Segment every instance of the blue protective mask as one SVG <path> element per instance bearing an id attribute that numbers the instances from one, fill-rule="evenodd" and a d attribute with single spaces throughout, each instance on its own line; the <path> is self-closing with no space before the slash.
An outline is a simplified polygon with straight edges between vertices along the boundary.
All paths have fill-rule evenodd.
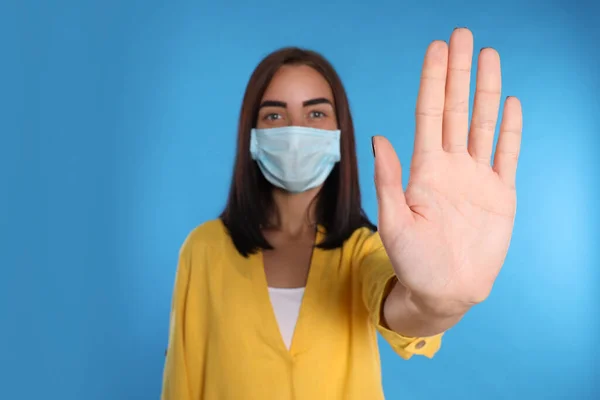
<path id="1" fill-rule="evenodd" d="M 330 174 L 334 166 L 340 159 L 340 130 L 325 130 L 299 126 L 286 126 L 277 128 L 261 129 L 251 129 L 250 151 L 252 158 L 257 161 L 259 167 L 266 179 L 274 185 L 292 193 L 300 193 L 316 187 L 322 184 Z"/>

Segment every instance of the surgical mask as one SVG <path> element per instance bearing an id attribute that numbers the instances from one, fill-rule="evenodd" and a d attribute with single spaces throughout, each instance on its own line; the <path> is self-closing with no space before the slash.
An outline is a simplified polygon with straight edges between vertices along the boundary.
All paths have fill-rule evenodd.
<path id="1" fill-rule="evenodd" d="M 340 130 L 325 130 L 299 126 L 287 126 L 278 128 L 260 129 L 251 129 L 250 151 L 252 158 L 257 161 L 259 167 L 265 177 L 270 183 L 291 193 L 300 193 L 321 185 L 329 175 L 335 165 L 340 159 Z"/>

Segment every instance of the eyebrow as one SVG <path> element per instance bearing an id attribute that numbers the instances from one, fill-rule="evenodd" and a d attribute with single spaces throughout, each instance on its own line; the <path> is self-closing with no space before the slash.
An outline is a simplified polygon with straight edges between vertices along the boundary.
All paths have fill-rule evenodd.
<path id="1" fill-rule="evenodd" d="M 317 98 L 309 100 L 303 102 L 303 105 L 304 107 L 313 105 L 322 104 L 329 104 L 333 106 L 332 102 L 329 99 L 325 98 Z"/>
<path id="2" fill-rule="evenodd" d="M 282 101 L 272 100 L 266 100 L 261 103 L 259 108 L 268 107 L 275 107 L 286 108 L 288 103 Z M 305 107 L 320 104 L 329 104 L 333 106 L 332 102 L 326 98 L 314 98 L 316 99 L 311 99 L 303 102 L 303 106 Z"/>

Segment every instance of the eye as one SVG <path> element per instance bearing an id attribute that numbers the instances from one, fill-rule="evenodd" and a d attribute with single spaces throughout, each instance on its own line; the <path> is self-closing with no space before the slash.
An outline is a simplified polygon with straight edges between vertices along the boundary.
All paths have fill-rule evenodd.
<path id="1" fill-rule="evenodd" d="M 326 115 L 324 112 L 316 110 L 314 110 L 310 112 L 309 115 L 310 118 L 314 118 L 316 119 L 326 117 Z"/>
<path id="2" fill-rule="evenodd" d="M 276 113 L 268 113 L 270 114 L 266 114 L 263 118 L 263 120 L 269 121 L 273 121 L 281 119 L 281 115 Z"/>

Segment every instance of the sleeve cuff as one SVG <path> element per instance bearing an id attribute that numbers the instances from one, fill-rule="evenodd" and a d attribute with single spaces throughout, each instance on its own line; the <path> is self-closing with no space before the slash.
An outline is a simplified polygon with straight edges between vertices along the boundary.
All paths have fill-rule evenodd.
<path id="1" fill-rule="evenodd" d="M 393 270 L 390 274 L 376 283 L 378 287 L 374 288 L 378 294 L 374 299 L 376 303 L 372 309 L 377 311 L 372 316 L 376 329 L 389 344 L 396 353 L 406 360 L 410 359 L 414 355 L 421 355 L 432 359 L 441 346 L 441 339 L 444 333 L 429 337 L 407 337 L 391 330 L 382 324 L 382 317 L 384 300 L 390 292 L 393 286 L 394 280 L 397 279 Z"/>

